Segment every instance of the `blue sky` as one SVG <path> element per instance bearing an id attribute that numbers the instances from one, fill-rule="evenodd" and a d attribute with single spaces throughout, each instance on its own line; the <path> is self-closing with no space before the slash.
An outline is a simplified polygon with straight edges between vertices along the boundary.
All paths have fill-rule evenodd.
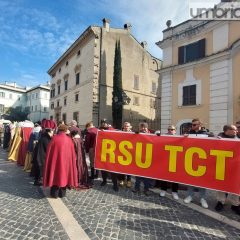
<path id="1" fill-rule="evenodd" d="M 43 84 L 50 80 L 47 71 L 55 62 L 89 25 L 95 25 L 102 26 L 102 19 L 105 17 L 111 20 L 110 27 L 123 27 L 124 23 L 131 23 L 132 27 L 132 33 L 140 43 L 142 41 L 147 41 L 148 45 L 148 51 L 153 55 L 160 59 L 162 55 L 161 51 L 154 43 L 162 39 L 162 32 L 166 27 L 166 21 L 171 18 L 173 26 L 187 19 L 188 19 L 188 0 L 170 0 L 166 1 L 162 0 L 0 0 L 0 51 L 1 55 L 0 72 L 0 83 L 6 82 L 15 82 L 21 86 L 34 86 L 39 84 Z"/>

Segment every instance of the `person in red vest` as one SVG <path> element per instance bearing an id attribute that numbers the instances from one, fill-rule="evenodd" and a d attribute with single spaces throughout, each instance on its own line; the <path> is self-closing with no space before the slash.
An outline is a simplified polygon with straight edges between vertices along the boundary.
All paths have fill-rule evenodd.
<path id="1" fill-rule="evenodd" d="M 62 124 L 58 126 L 58 134 L 54 136 L 48 146 L 47 150 L 44 170 L 43 179 L 43 187 L 50 187 L 50 193 L 51 197 L 55 198 L 60 197 L 60 198 L 66 196 L 66 187 L 78 187 L 78 179 L 76 161 L 76 155 L 73 142 L 71 138 L 66 135 L 68 128 L 66 125 Z"/>

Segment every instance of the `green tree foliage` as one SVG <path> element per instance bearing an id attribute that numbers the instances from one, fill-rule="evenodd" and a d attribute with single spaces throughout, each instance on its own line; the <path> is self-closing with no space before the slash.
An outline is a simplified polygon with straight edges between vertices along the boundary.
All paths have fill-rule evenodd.
<path id="1" fill-rule="evenodd" d="M 121 56 L 121 51 L 120 40 L 117 40 L 115 46 L 115 51 L 114 66 L 113 83 L 112 102 L 112 112 L 113 126 L 118 129 L 121 129 L 122 125 L 123 102 L 122 91 L 122 75 Z"/>
<path id="2" fill-rule="evenodd" d="M 6 114 L 7 112 L 8 116 L 7 119 L 11 121 L 23 121 L 27 119 L 28 119 L 28 115 L 30 112 L 29 108 L 27 107 L 24 108 L 24 109 L 20 106 L 16 106 L 18 107 L 12 108 L 11 107 L 7 110 Z"/>

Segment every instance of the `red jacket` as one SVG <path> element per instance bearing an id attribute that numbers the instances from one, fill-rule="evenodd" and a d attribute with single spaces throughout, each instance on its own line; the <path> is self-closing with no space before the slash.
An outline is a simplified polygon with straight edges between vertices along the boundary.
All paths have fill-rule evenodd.
<path id="1" fill-rule="evenodd" d="M 94 148 L 95 149 L 96 142 L 96 138 L 98 130 L 98 129 L 94 127 L 92 128 L 88 128 L 86 134 L 84 146 L 85 145 L 86 154 L 87 153 L 88 153 L 90 148 Z"/>
<path id="2" fill-rule="evenodd" d="M 54 136 L 48 146 L 47 150 L 44 170 L 43 179 L 43 187 L 50 187 L 54 186 L 63 187 L 69 186 L 70 187 L 78 187 L 77 171 L 76 160 L 76 155 L 72 139 L 62 132 Z"/>

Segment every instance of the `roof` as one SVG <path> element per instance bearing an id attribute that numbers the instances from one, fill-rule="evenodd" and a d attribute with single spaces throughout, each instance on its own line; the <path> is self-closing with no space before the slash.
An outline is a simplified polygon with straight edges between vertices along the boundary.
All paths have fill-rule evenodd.
<path id="1" fill-rule="evenodd" d="M 0 82 L 0 88 L 1 88 L 12 91 L 24 93 L 26 92 L 26 88 L 21 87 L 17 86 L 13 86 L 5 84 L 1 84 Z"/>
<path id="2" fill-rule="evenodd" d="M 96 25 L 92 25 L 88 27 L 75 41 L 58 59 L 57 60 L 50 68 L 47 72 L 50 76 L 51 75 L 54 68 L 66 57 L 77 44 L 89 34 L 91 33 L 95 34 L 94 29 L 94 28 L 98 28 L 101 29 L 102 27 Z M 163 60 L 159 59 L 151 54 L 151 53 L 146 50 L 150 55 L 151 57 L 157 60 L 161 61 Z M 141 46 L 141 44 L 130 32 L 131 37 Z M 115 29 L 124 30 L 126 29 L 118 28 L 112 28 L 111 26 L 111 29 Z"/>
<path id="3" fill-rule="evenodd" d="M 40 85 L 33 87 L 29 89 L 26 91 L 27 93 L 34 90 L 39 88 L 42 89 L 50 91 L 50 85 Z"/>

